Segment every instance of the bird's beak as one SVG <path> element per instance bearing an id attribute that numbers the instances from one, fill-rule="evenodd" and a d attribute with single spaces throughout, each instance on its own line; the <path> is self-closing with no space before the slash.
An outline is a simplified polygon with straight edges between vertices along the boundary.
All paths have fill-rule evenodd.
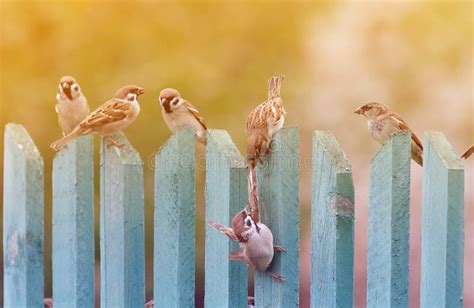
<path id="1" fill-rule="evenodd" d="M 61 86 L 62 90 L 67 97 L 71 100 L 73 100 L 73 97 L 72 97 L 70 85 L 67 83 L 62 83 Z"/>
<path id="2" fill-rule="evenodd" d="M 141 95 L 145 93 L 145 92 L 144 88 L 139 88 L 137 94 L 137 95 Z"/>
<path id="3" fill-rule="evenodd" d="M 359 115 L 363 113 L 362 110 L 362 108 L 361 107 L 357 108 L 354 112 L 355 114 L 359 114 Z"/>

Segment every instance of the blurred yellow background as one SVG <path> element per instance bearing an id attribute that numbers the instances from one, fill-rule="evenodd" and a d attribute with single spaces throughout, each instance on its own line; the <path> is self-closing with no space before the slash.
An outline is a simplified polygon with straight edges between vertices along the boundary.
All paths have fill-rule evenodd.
<path id="1" fill-rule="evenodd" d="M 92 109 L 102 104 L 122 85 L 133 83 L 145 87 L 146 93 L 140 100 L 142 111 L 137 121 L 124 131 L 145 162 L 154 154 L 171 134 L 162 119 L 157 97 L 163 87 L 174 87 L 197 107 L 210 128 L 227 129 L 241 151 L 245 149 L 244 126 L 247 113 L 266 97 L 267 78 L 275 74 L 287 75 L 281 92 L 288 115 L 286 124 L 300 126 L 301 164 L 300 194 L 302 218 L 301 223 L 301 307 L 307 307 L 309 302 L 310 234 L 309 222 L 311 173 L 307 164 L 311 154 L 311 134 L 313 130 L 329 130 L 334 133 L 352 163 L 356 193 L 356 259 L 355 302 L 358 307 L 365 306 L 366 228 L 370 156 L 380 147 L 369 137 L 365 120 L 353 113 L 354 109 L 369 100 L 380 100 L 400 114 L 420 137 L 428 130 L 442 130 L 459 154 L 474 142 L 473 107 L 474 70 L 473 3 L 468 1 L 398 3 L 390 2 L 232 1 L 153 2 L 149 1 L 20 1 L 1 0 L 1 34 L 0 43 L 1 79 L 1 124 L 12 122 L 24 125 L 35 141 L 45 160 L 46 296 L 51 296 L 51 167 L 54 154 L 48 145 L 61 136 L 54 108 L 59 79 L 63 75 L 72 75 L 79 81 Z M 413 164 L 412 188 L 410 302 L 417 307 L 419 294 L 419 251 L 421 200 L 421 168 Z M 466 189 L 465 305 L 474 305 L 474 297 L 467 287 L 474 284 L 474 225 L 473 158 L 466 163 Z M 204 171 L 198 167 L 196 185 L 197 233 L 197 306 L 202 305 L 204 254 Z M 152 297 L 152 262 L 153 169 L 145 165 L 147 285 L 147 298 Z M 96 228 L 98 232 L 98 171 L 96 167 Z M 3 171 L 3 135 L 2 131 L 2 166 Z M 96 250 L 98 256 L 98 235 Z"/>

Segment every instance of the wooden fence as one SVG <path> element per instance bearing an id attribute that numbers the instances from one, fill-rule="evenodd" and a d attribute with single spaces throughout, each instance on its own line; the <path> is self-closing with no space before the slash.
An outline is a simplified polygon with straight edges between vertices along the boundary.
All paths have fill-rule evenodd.
<path id="1" fill-rule="evenodd" d="M 122 149 L 101 145 L 100 192 L 100 233 L 101 307 L 143 307 L 145 300 L 144 241 L 144 198 L 143 163 L 139 155 L 129 144 L 123 134 L 119 141 L 126 144 Z M 354 188 L 350 164 L 332 133 L 317 131 L 313 134 L 311 239 L 312 255 L 311 307 L 353 307 L 354 261 Z M 194 306 L 195 272 L 195 255 L 194 138 L 192 130 L 184 129 L 171 137 L 156 155 L 155 166 L 154 245 L 154 307 L 190 307 Z M 41 155 L 25 129 L 21 125 L 8 124 L 5 129 L 4 182 L 4 307 L 42 307 L 44 285 L 43 248 L 44 170 Z M 422 232 L 421 307 L 462 307 L 464 230 L 464 173 L 462 163 L 442 134 L 431 132 L 425 134 Z M 410 172 L 410 133 L 397 133 L 375 155 L 372 161 L 369 198 L 367 307 L 408 307 Z M 53 307 L 94 307 L 93 137 L 83 137 L 69 143 L 67 148 L 56 155 L 53 164 Z M 261 211 L 274 236 L 274 242 L 285 247 L 287 253 L 277 254 L 272 264 L 272 271 L 285 276 L 285 283 L 279 283 L 260 273 L 255 274 L 255 307 L 297 307 L 299 288 L 299 150 L 298 128 L 283 128 L 275 135 L 270 154 L 258 169 L 260 199 L 266 210 Z M 244 207 L 247 201 L 247 164 L 225 130 L 209 130 L 206 154 L 206 217 L 228 225 L 233 215 Z M 247 307 L 247 268 L 243 263 L 228 260 L 228 255 L 237 245 L 207 225 L 205 247 L 205 307 Z"/>

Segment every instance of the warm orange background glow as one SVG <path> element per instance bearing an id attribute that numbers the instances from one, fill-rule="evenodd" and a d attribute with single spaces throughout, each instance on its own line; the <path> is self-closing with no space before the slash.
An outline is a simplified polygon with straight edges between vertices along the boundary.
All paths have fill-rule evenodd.
<path id="1" fill-rule="evenodd" d="M 122 85 L 132 83 L 142 86 L 148 91 L 140 100 L 142 111 L 137 121 L 124 131 L 145 162 L 171 135 L 162 118 L 157 97 L 163 87 L 175 87 L 198 108 L 210 127 L 227 129 L 242 152 L 245 148 L 243 129 L 248 112 L 266 97 L 266 79 L 274 74 L 286 74 L 282 94 L 288 114 L 287 125 L 299 125 L 302 163 L 300 193 L 302 218 L 301 223 L 301 307 L 309 306 L 310 230 L 309 220 L 311 189 L 310 169 L 304 164 L 311 156 L 311 132 L 315 129 L 333 132 L 352 163 L 356 195 L 356 217 L 355 302 L 357 307 L 364 307 L 366 298 L 366 224 L 370 158 L 379 146 L 368 134 L 365 120 L 352 111 L 368 100 L 378 100 L 388 105 L 402 116 L 421 138 L 425 131 L 436 130 L 444 133 L 459 154 L 474 142 L 473 3 L 468 1 L 399 3 L 351 2 L 347 3 L 288 1 L 231 2 L 207 1 L 154 4 L 150 1 L 22 1 L 4 0 L 0 2 L 1 16 L 0 58 L 1 64 L 1 128 L 9 121 L 25 125 L 45 159 L 46 296 L 51 296 L 51 172 L 53 152 L 48 145 L 60 136 L 54 106 L 59 78 L 63 75 L 75 76 L 93 108 L 103 103 Z M 412 163 L 410 301 L 413 308 L 419 305 L 420 229 L 422 168 Z M 466 161 L 465 180 L 465 307 L 474 306 L 474 295 L 467 289 L 474 284 L 474 198 L 473 182 L 474 160 Z M 197 215 L 197 306 L 202 305 L 204 253 L 204 171 L 198 168 L 196 185 Z M 153 170 L 147 166 L 145 172 L 147 299 L 152 296 L 152 250 Z M 96 231 L 99 217 L 98 171 L 96 167 Z M 1 155 L 3 172 L 3 149 Z"/>

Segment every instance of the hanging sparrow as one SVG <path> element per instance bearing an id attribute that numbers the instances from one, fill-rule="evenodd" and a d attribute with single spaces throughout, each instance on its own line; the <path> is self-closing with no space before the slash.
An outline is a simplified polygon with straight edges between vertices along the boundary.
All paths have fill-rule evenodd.
<path id="1" fill-rule="evenodd" d="M 114 97 L 95 110 L 75 127 L 74 130 L 67 135 L 51 144 L 51 148 L 57 151 L 61 150 L 69 141 L 77 137 L 94 133 L 97 133 L 106 138 L 109 142 L 107 146 L 113 145 L 119 147 L 124 146 L 110 137 L 125 128 L 135 120 L 141 110 L 137 99 L 139 95 L 144 94 L 144 89 L 134 85 L 129 85 L 121 88 L 117 91 Z"/>
<path id="2" fill-rule="evenodd" d="M 273 235 L 269 228 L 264 223 L 256 223 L 246 211 L 242 210 L 235 215 L 232 220 L 232 228 L 227 227 L 212 220 L 208 221 L 209 225 L 227 236 L 231 239 L 239 243 L 239 248 L 233 251 L 228 257 L 232 260 L 240 260 L 245 262 L 250 266 L 270 276 L 280 282 L 285 281 L 283 277 L 272 272 L 268 271 L 275 251 L 280 252 L 284 252 L 284 247 L 277 245 L 273 245 Z"/>
<path id="3" fill-rule="evenodd" d="M 466 160 L 467 159 L 469 158 L 474 151 L 474 145 L 471 145 L 469 149 L 468 148 L 464 154 L 462 154 L 461 158 Z"/>
<path id="4" fill-rule="evenodd" d="M 176 90 L 171 88 L 165 88 L 160 93 L 159 99 L 162 111 L 163 117 L 170 130 L 174 133 L 181 128 L 190 128 L 194 129 L 197 140 L 204 145 L 206 144 L 206 135 L 207 127 L 204 121 L 203 117 L 201 117 L 197 109 L 189 102 L 181 97 L 180 93 Z"/>
<path id="5" fill-rule="evenodd" d="M 271 140 L 276 131 L 283 127 L 286 112 L 283 106 L 283 101 L 280 95 L 281 86 L 285 76 L 275 76 L 269 79 L 268 94 L 268 99 L 260 104 L 248 115 L 246 125 L 247 147 L 247 159 L 250 166 L 255 166 L 260 159 L 261 155 L 265 155 L 268 153 Z"/>
<path id="6" fill-rule="evenodd" d="M 60 79 L 59 88 L 59 92 L 56 96 L 57 103 L 55 107 L 56 112 L 58 115 L 58 122 L 64 136 L 70 133 L 90 112 L 89 106 L 86 98 L 83 94 L 79 85 L 73 77 L 69 76 L 65 76 Z"/>
<path id="7" fill-rule="evenodd" d="M 389 140 L 392 134 L 399 131 L 410 131 L 412 140 L 411 145 L 411 158 L 421 166 L 423 166 L 423 147 L 421 141 L 411 130 L 406 122 L 397 114 L 381 103 L 375 102 L 370 102 L 355 110 L 355 113 L 365 116 L 368 122 L 368 128 L 371 135 L 375 140 L 382 144 Z"/>

